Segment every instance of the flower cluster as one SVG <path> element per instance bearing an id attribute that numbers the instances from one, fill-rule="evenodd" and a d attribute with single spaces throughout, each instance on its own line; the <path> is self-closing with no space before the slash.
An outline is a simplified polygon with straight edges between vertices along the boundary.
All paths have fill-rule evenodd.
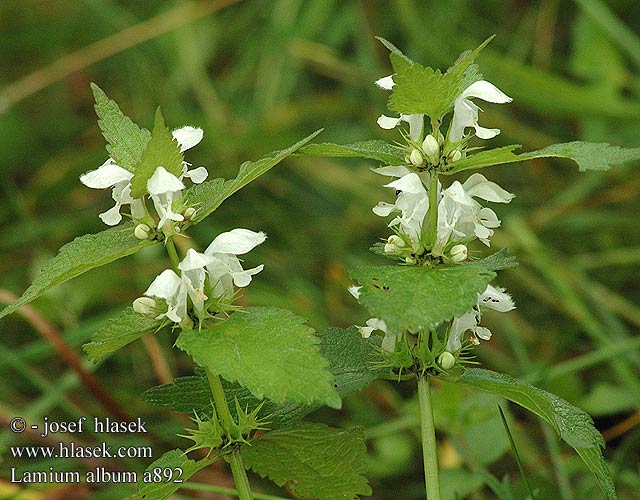
<path id="1" fill-rule="evenodd" d="M 190 248 L 185 257 L 178 265 L 179 275 L 173 270 L 167 269 L 157 276 L 145 292 L 143 297 L 136 299 L 133 304 L 134 310 L 141 314 L 153 316 L 157 319 L 167 318 L 173 322 L 183 324 L 187 319 L 188 297 L 193 305 L 194 314 L 200 321 L 209 316 L 208 306 L 213 303 L 230 302 L 235 293 L 234 287 L 246 287 L 252 280 L 252 276 L 262 271 L 263 265 L 244 270 L 237 256 L 248 252 L 266 240 L 266 235 L 262 232 L 256 232 L 246 229 L 239 228 L 221 234 L 215 238 L 202 254 Z"/>
<path id="2" fill-rule="evenodd" d="M 134 176 L 132 172 L 116 164 L 112 158 L 108 158 L 100 167 L 81 176 L 80 181 L 89 188 L 100 189 L 112 188 L 112 195 L 115 205 L 110 209 L 98 216 L 106 225 L 113 226 L 119 224 L 123 218 L 120 211 L 123 206 L 129 205 L 132 219 L 139 222 L 150 222 L 154 220 L 149 215 L 143 198 L 133 198 L 131 191 L 131 181 Z M 181 175 L 176 176 L 169 172 L 162 166 L 158 165 L 153 174 L 147 181 L 146 186 L 158 216 L 157 229 L 164 230 L 168 221 L 179 222 L 184 221 L 186 216 L 194 215 L 186 213 L 190 208 L 181 206 L 180 202 L 182 190 L 186 188 L 183 182 L 184 178 L 188 178 L 194 183 L 198 184 L 206 180 L 208 173 L 205 167 L 200 167 L 190 170 L 191 165 L 184 161 Z M 173 137 L 180 147 L 180 152 L 184 152 L 198 144 L 203 138 L 203 129 L 186 126 L 172 131 Z M 142 229 L 136 232 L 136 236 L 142 238 L 146 236 L 151 228 L 146 224 L 142 224 Z"/>
<path id="3" fill-rule="evenodd" d="M 417 265 L 459 264 L 469 259 L 467 244 L 477 239 L 488 247 L 494 231 L 501 223 L 494 211 L 480 202 L 509 203 L 515 196 L 476 172 L 463 182 L 455 181 L 445 188 L 441 183 L 439 174 L 448 172 L 453 164 L 466 156 L 468 140 L 474 135 L 481 139 L 490 139 L 499 134 L 500 130 L 481 127 L 478 123 L 479 107 L 471 99 L 476 98 L 493 103 L 508 103 L 512 99 L 486 80 L 479 80 L 470 84 L 456 98 L 450 107 L 453 112 L 447 132 L 444 136 L 432 121 L 432 130 L 428 134 L 425 125 L 426 116 L 422 114 L 401 114 L 398 118 L 381 115 L 378 119 L 379 126 L 385 129 L 392 129 L 404 123 L 408 125 L 408 133 L 402 133 L 406 143 L 404 164 L 384 166 L 373 171 L 394 179 L 384 186 L 393 189 L 396 195 L 395 203 L 380 202 L 372 209 L 375 214 L 382 217 L 394 216 L 388 225 L 394 232 L 386 241 L 383 248 L 384 253 L 402 260 L 404 264 Z M 490 339 L 491 333 L 487 328 L 479 326 L 482 310 L 487 308 L 502 312 L 515 308 L 512 298 L 502 289 L 489 285 L 478 297 L 476 305 L 468 313 L 453 319 L 447 327 L 448 337 L 446 348 L 449 353 L 456 353 L 462 348 L 464 334 L 471 331 L 471 343 L 478 343 L 478 339 Z M 402 338 L 402 332 L 390 332 L 383 318 L 371 318 L 359 330 L 363 337 L 369 337 L 376 329 L 384 333 L 383 348 L 393 352 L 395 340 Z M 377 80 L 376 84 L 383 89 L 393 90 L 395 83 L 392 75 Z M 359 287 L 351 287 L 350 291 L 357 300 L 360 294 Z M 472 135 L 464 135 L 468 128 L 474 129 Z"/>

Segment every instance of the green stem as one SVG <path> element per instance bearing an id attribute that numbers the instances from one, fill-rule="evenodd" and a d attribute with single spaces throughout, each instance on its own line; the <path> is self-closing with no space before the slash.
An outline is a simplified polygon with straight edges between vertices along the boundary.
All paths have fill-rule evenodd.
<path id="1" fill-rule="evenodd" d="M 238 494 L 239 500 L 254 500 L 254 499 L 246 473 L 240 452 L 240 448 L 236 446 L 228 459 L 230 464 L 234 481 Z"/>
<path id="2" fill-rule="evenodd" d="M 230 411 L 221 381 L 219 377 L 207 368 L 205 370 L 213 397 L 215 407 L 222 427 L 228 439 L 239 439 L 237 425 Z M 234 481 L 238 494 L 239 500 L 254 500 L 242 460 L 240 453 L 239 447 L 236 446 L 228 458 L 231 468 Z"/>
<path id="3" fill-rule="evenodd" d="M 190 483 L 183 483 L 180 487 L 180 489 L 191 490 L 196 490 L 206 492 L 218 493 L 238 497 L 238 492 L 236 489 L 200 483 L 188 482 Z M 255 500 L 289 500 L 291 499 L 268 494 L 256 493 L 254 495 Z"/>
<path id="4" fill-rule="evenodd" d="M 437 238 L 438 210 L 437 188 L 438 184 L 438 177 L 437 173 L 432 173 L 430 179 L 428 197 L 429 195 L 429 209 L 427 215 L 427 227 L 426 236 L 428 249 L 432 249 L 436 242 Z"/>
<path id="5" fill-rule="evenodd" d="M 418 379 L 418 388 L 421 422 L 421 430 L 423 453 L 426 495 L 426 500 L 440 500 L 440 493 L 438 473 L 437 447 L 430 389 L 428 376 L 423 374 Z"/>
<path id="6" fill-rule="evenodd" d="M 235 438 L 236 436 L 237 425 L 230 411 L 221 381 L 218 375 L 215 374 L 205 367 L 205 370 L 209 383 L 213 397 L 216 410 L 222 427 L 228 438 Z"/>
<path id="7" fill-rule="evenodd" d="M 166 239 L 166 246 L 167 252 L 174 270 L 177 274 L 181 274 L 178 267 L 180 260 L 178 256 L 176 248 L 172 238 Z"/>

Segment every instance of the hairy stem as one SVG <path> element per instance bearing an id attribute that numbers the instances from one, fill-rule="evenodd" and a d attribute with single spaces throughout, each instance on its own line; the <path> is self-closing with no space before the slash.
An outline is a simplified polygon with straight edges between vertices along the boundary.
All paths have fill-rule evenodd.
<path id="1" fill-rule="evenodd" d="M 437 447 L 430 389 L 428 376 L 423 374 L 418 379 L 418 388 L 421 422 L 421 430 L 423 453 L 425 478 L 426 500 L 440 500 L 440 493 L 438 473 Z"/>
<path id="2" fill-rule="evenodd" d="M 228 439 L 240 439 L 237 425 L 231 414 L 220 378 L 206 367 L 205 370 L 213 397 L 215 407 L 222 427 Z M 238 494 L 240 500 L 254 500 L 242 460 L 239 449 L 236 445 L 231 454 L 227 459 L 230 464 L 234 481 Z"/>
<path id="3" fill-rule="evenodd" d="M 254 500 L 243 463 L 239 447 L 235 447 L 228 460 L 230 464 L 238 496 L 240 500 Z"/>
<path id="4" fill-rule="evenodd" d="M 178 256 L 175 244 L 172 238 L 166 239 L 166 246 L 167 252 L 169 257 L 174 271 L 178 274 L 181 274 L 178 267 L 180 260 Z"/>
<path id="5" fill-rule="evenodd" d="M 429 187 L 429 209 L 427 215 L 427 222 L 426 239 L 428 249 L 432 249 L 436 242 L 437 236 L 438 212 L 438 195 L 437 191 L 438 181 L 438 177 L 437 173 L 432 173 L 430 178 Z"/>

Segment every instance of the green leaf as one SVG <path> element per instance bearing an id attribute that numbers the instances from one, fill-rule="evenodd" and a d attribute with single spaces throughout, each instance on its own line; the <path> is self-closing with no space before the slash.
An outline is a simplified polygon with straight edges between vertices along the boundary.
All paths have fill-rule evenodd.
<path id="1" fill-rule="evenodd" d="M 242 447 L 241 452 L 245 466 L 263 477 L 267 477 L 280 486 L 285 485 L 299 497 L 327 500 L 351 500 L 358 495 L 368 495 L 372 493 L 364 475 L 366 450 L 362 430 L 348 430 L 331 428 L 321 424 L 304 423 L 290 429 L 270 432 Z"/>
<path id="2" fill-rule="evenodd" d="M 183 169 L 183 157 L 178 143 L 173 137 L 171 132 L 166 126 L 160 108 L 158 107 L 155 115 L 154 126 L 151 137 L 142 153 L 140 160 L 136 165 L 134 171 L 134 175 L 131 181 L 131 195 L 135 198 L 140 198 L 147 193 L 147 182 L 153 175 L 155 171 L 159 166 L 163 166 L 167 171 L 177 177 L 181 176 Z"/>
<path id="3" fill-rule="evenodd" d="M 286 310 L 272 307 L 252 307 L 236 312 L 228 319 L 202 331 L 183 331 L 177 339 L 176 345 L 191 355 L 195 362 L 228 380 L 248 388 L 258 398 L 267 397 L 276 402 L 282 402 L 286 399 L 293 402 L 304 403 L 320 402 L 338 409 L 341 405 L 340 397 L 333 386 L 333 377 L 327 369 L 329 363 L 320 355 L 317 344 L 319 340 L 313 333 L 313 329 L 305 325 L 305 320 Z"/>
<path id="4" fill-rule="evenodd" d="M 197 208 L 197 213 L 192 222 L 197 223 L 205 218 L 219 207 L 223 201 L 245 186 L 265 173 L 284 159 L 291 155 L 318 135 L 322 130 L 322 128 L 288 148 L 274 152 L 254 162 L 245 162 L 241 165 L 237 176 L 233 179 L 226 180 L 218 178 L 191 187 L 185 194 L 185 204 Z"/>
<path id="5" fill-rule="evenodd" d="M 404 158 L 405 154 L 402 148 L 379 140 L 372 140 L 343 145 L 330 143 L 311 144 L 300 149 L 297 154 L 325 157 L 354 157 L 365 158 L 379 161 L 383 163 L 393 165 L 404 164 Z"/>
<path id="6" fill-rule="evenodd" d="M 515 256 L 510 256 L 508 248 L 504 248 L 499 251 L 489 256 L 471 263 L 471 265 L 480 266 L 488 270 L 493 271 L 515 268 L 518 264 Z"/>
<path id="7" fill-rule="evenodd" d="M 498 395 L 516 403 L 534 413 L 550 424 L 564 441 L 576 450 L 596 478 L 600 487 L 608 500 L 615 500 L 616 496 L 612 478 L 607 465 L 602 455 L 601 449 L 604 445 L 604 440 L 593 424 L 591 417 L 584 411 L 570 404 L 566 401 L 548 392 L 530 385 L 504 374 L 482 369 L 466 369 L 461 376 L 456 378 L 450 377 L 442 377 L 443 380 L 468 385 Z"/>
<path id="8" fill-rule="evenodd" d="M 387 372 L 373 368 L 372 363 L 378 360 L 379 352 L 372 339 L 363 339 L 355 327 L 351 327 L 345 330 L 337 328 L 331 328 L 320 334 L 320 354 L 330 362 L 329 370 L 335 377 L 335 387 L 341 396 L 345 396 L 368 385 Z M 197 368 L 195 376 L 182 377 L 175 379 L 173 383 L 152 388 L 143 393 L 142 398 L 145 402 L 155 405 L 169 405 L 176 411 L 190 414 L 194 412 L 203 417 L 211 416 L 211 390 L 204 370 Z M 276 429 L 290 426 L 321 406 L 288 402 L 276 403 L 266 399 L 259 416 L 268 420 L 270 429 Z M 235 398 L 239 401 L 241 407 L 252 409 L 258 406 L 261 400 L 252 395 L 249 390 L 233 383 L 223 380 L 224 389 L 231 411 L 235 413 Z"/>
<path id="9" fill-rule="evenodd" d="M 443 74 L 440 70 L 423 66 L 410 60 L 396 48 L 392 45 L 390 59 L 394 70 L 393 79 L 395 84 L 391 91 L 391 96 L 389 100 L 389 109 L 404 114 L 425 114 L 437 120 L 441 119 L 452 106 L 455 100 L 462 91 L 472 83 L 480 78 L 477 68 L 473 63 L 478 54 L 490 41 L 491 37 L 473 51 L 467 51 L 460 55 L 455 64 Z"/>
<path id="10" fill-rule="evenodd" d="M 0 318 L 12 313 L 21 306 L 37 298 L 49 289 L 92 269 L 106 264 L 128 255 L 135 253 L 144 247 L 155 243 L 149 240 L 140 240 L 134 237 L 132 225 L 124 225 L 117 227 L 111 228 L 96 234 L 85 235 L 77 238 L 61 247 L 57 255 L 45 263 L 40 273 L 19 300 L 0 311 Z"/>
<path id="11" fill-rule="evenodd" d="M 164 500 L 170 496 L 179 489 L 197 472 L 215 462 L 219 457 L 215 456 L 197 461 L 192 460 L 187 457 L 181 449 L 175 449 L 164 454 L 150 465 L 142 475 L 141 480 L 138 481 L 137 493 L 127 499 L 130 500 Z M 145 481 L 145 473 L 150 480 Z M 167 473 L 167 477 L 162 475 Z"/>
<path id="12" fill-rule="evenodd" d="M 516 162 L 521 160 L 518 155 L 512 152 L 520 148 L 520 145 L 511 145 L 503 147 L 481 151 L 451 164 L 451 169 L 442 173 L 447 175 L 470 169 L 477 169 L 500 164 Z"/>
<path id="13" fill-rule="evenodd" d="M 409 331 L 413 332 L 435 329 L 440 323 L 468 312 L 477 300 L 477 294 L 482 292 L 490 281 L 495 277 L 495 273 L 475 264 L 470 264 L 446 268 L 430 269 L 423 267 L 393 266 L 362 266 L 351 271 L 350 276 L 362 286 L 359 300 L 373 316 L 383 319 L 392 331 Z"/>
<path id="14" fill-rule="evenodd" d="M 94 82 L 90 84 L 95 100 L 95 110 L 99 119 L 98 124 L 104 137 L 108 143 L 106 148 L 116 164 L 132 172 L 140 157 L 151 136 L 149 131 L 139 127 L 130 119 L 124 115 L 116 103 L 110 99 L 106 95 Z"/>
<path id="15" fill-rule="evenodd" d="M 577 141 L 568 143 L 555 144 L 539 150 L 516 155 L 512 152 L 521 146 L 513 145 L 477 153 L 452 164 L 452 169 L 444 173 L 453 174 L 465 170 L 482 168 L 495 165 L 512 163 L 539 158 L 553 157 L 571 159 L 577 163 L 580 171 L 597 170 L 607 170 L 612 166 L 616 166 L 631 162 L 640 160 L 640 148 L 622 148 L 604 143 L 591 143 Z"/>
<path id="16" fill-rule="evenodd" d="M 83 347 L 90 360 L 96 362 L 108 355 L 160 326 L 162 321 L 136 313 L 132 307 L 128 307 L 121 313 L 117 316 L 111 319 L 100 329 L 93 336 L 91 342 L 87 343 Z"/>

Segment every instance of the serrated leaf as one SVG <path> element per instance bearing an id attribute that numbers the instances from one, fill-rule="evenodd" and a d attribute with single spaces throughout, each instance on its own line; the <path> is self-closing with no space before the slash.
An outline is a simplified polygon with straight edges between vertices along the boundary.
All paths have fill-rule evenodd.
<path id="1" fill-rule="evenodd" d="M 509 255 L 509 251 L 508 248 L 504 248 L 499 251 L 489 256 L 471 263 L 471 265 L 475 265 L 480 266 L 491 271 L 501 270 L 514 268 L 518 266 L 516 257 Z"/>
<path id="2" fill-rule="evenodd" d="M 105 325 L 93 335 L 91 342 L 84 345 L 83 348 L 90 360 L 96 362 L 108 355 L 160 326 L 162 322 L 153 318 L 144 316 L 135 312 L 132 307 L 128 307 L 121 313 L 117 316 L 107 321 Z"/>
<path id="3" fill-rule="evenodd" d="M 579 141 L 555 144 L 542 149 L 517 155 L 512 152 L 521 146 L 513 145 L 486 151 L 483 151 L 454 163 L 452 169 L 445 174 L 451 174 L 470 169 L 477 169 L 495 165 L 505 164 L 540 158 L 549 158 L 553 157 L 570 159 L 577 163 L 580 171 L 597 170 L 607 170 L 612 166 L 616 166 L 631 162 L 640 160 L 640 148 L 622 148 L 604 143 L 590 143 Z"/>
<path id="4" fill-rule="evenodd" d="M 200 470 L 214 463 L 218 459 L 217 455 L 197 462 L 188 458 L 181 449 L 175 449 L 164 454 L 147 468 L 145 472 L 150 472 L 151 481 L 146 482 L 142 480 L 138 481 L 137 493 L 127 499 L 130 500 L 164 500 L 170 496 L 184 485 L 190 477 Z M 153 475 L 154 469 L 159 473 L 159 477 Z M 166 473 L 169 479 L 162 474 Z M 152 480 L 155 476 L 156 480 Z"/>
<path id="5" fill-rule="evenodd" d="M 466 369 L 460 377 L 443 377 L 443 380 L 468 385 L 501 396 L 526 408 L 548 422 L 565 442 L 575 449 L 595 476 L 601 489 L 608 500 L 616 500 L 615 490 L 610 472 L 601 452 L 601 447 L 604 447 L 604 440 L 594 426 L 591 418 L 587 413 L 564 400 L 548 392 L 525 383 L 507 375 L 482 369 Z"/>
<path id="6" fill-rule="evenodd" d="M 284 309 L 272 307 L 251 307 L 237 312 L 227 319 L 203 331 L 182 331 L 176 342 L 177 346 L 191 355 L 195 362 L 226 379 L 246 387 L 258 398 L 266 397 L 276 402 L 287 400 L 300 403 L 320 402 L 335 408 L 341 407 L 341 400 L 333 385 L 333 377 L 327 369 L 328 363 L 320 354 L 317 344 L 319 340 L 313 333 L 313 329 L 305 325 L 305 320 Z"/>
<path id="7" fill-rule="evenodd" d="M 98 124 L 104 137 L 108 143 L 106 148 L 116 164 L 132 172 L 140 159 L 144 149 L 151 136 L 149 131 L 136 125 L 132 120 L 122 113 L 117 103 L 110 99 L 106 95 L 94 82 L 90 84 L 95 100 L 95 110 L 99 119 Z"/>
<path id="8" fill-rule="evenodd" d="M 149 240 L 140 240 L 134 237 L 133 225 L 125 225 L 108 229 L 96 234 L 90 234 L 79 237 L 61 247 L 57 255 L 45 263 L 40 273 L 19 300 L 4 308 L 0 313 L 1 318 L 13 312 L 21 306 L 30 302 L 38 297 L 48 290 L 85 272 L 136 252 L 144 247 L 155 243 Z"/>
<path id="9" fill-rule="evenodd" d="M 362 286 L 359 300 L 373 316 L 384 319 L 391 331 L 407 331 L 415 332 L 435 329 L 440 323 L 468 312 L 477 301 L 477 294 L 483 292 L 490 281 L 495 277 L 495 273 L 477 265 L 470 264 L 447 268 L 430 269 L 422 267 L 394 266 L 362 266 L 351 271 L 350 276 Z"/>
<path id="10" fill-rule="evenodd" d="M 330 143 L 311 144 L 300 149 L 297 153 L 311 156 L 330 157 L 354 157 L 365 158 L 379 161 L 383 163 L 393 165 L 404 164 L 404 153 L 403 149 L 399 147 L 380 140 L 371 140 L 342 145 Z"/>
<path id="11" fill-rule="evenodd" d="M 335 377 L 335 386 L 340 395 L 344 396 L 365 387 L 386 372 L 376 369 L 372 365 L 378 358 L 378 350 L 372 339 L 363 339 L 355 327 L 344 330 L 332 327 L 319 335 L 321 355 L 330 362 L 329 370 Z M 155 405 L 170 405 L 173 410 L 189 414 L 194 412 L 203 417 L 211 417 L 211 390 L 204 370 L 196 369 L 196 375 L 178 378 L 172 383 L 152 388 L 143 393 L 142 398 L 145 402 Z M 289 402 L 277 403 L 266 399 L 259 416 L 268 420 L 268 429 L 276 429 L 290 426 L 321 406 L 317 404 L 310 405 Z M 235 398 L 243 408 L 253 409 L 260 404 L 261 400 L 252 395 L 250 391 L 236 384 L 223 380 L 223 385 L 231 411 L 235 412 Z"/>
<path id="12" fill-rule="evenodd" d="M 304 423 L 290 429 L 270 432 L 241 447 L 241 453 L 245 466 L 263 477 L 267 477 L 280 486 L 285 486 L 301 498 L 329 500 L 352 500 L 358 495 L 371 495 L 371 489 L 364 475 L 366 448 L 361 430 L 348 430 L 331 428 L 322 424 Z"/>
<path id="13" fill-rule="evenodd" d="M 197 213 L 193 220 L 194 224 L 201 221 L 218 208 L 223 201 L 242 188 L 265 173 L 284 159 L 291 155 L 318 135 L 322 130 L 322 128 L 288 148 L 274 152 L 254 162 L 249 161 L 242 164 L 236 178 L 227 180 L 217 178 L 191 187 L 185 194 L 185 204 L 197 208 Z"/>
<path id="14" fill-rule="evenodd" d="M 167 171 L 177 177 L 181 176 L 183 169 L 183 157 L 178 143 L 173 137 L 171 132 L 166 126 L 160 108 L 157 108 L 154 122 L 154 126 L 151 137 L 142 153 L 140 160 L 135 166 L 134 171 L 134 175 L 131 181 L 131 195 L 135 198 L 140 198 L 147 193 L 147 182 L 153 175 L 156 169 L 160 166 L 164 167 Z"/>
<path id="15" fill-rule="evenodd" d="M 389 109 L 404 114 L 424 114 L 438 120 L 444 116 L 453 105 L 455 100 L 465 88 L 475 81 L 481 78 L 473 62 L 481 50 L 494 38 L 490 37 L 474 51 L 467 51 L 461 54 L 455 63 L 444 74 L 439 70 L 426 67 L 412 61 L 393 46 L 390 58 L 394 71 L 393 77 L 394 83 L 389 100 Z"/>

